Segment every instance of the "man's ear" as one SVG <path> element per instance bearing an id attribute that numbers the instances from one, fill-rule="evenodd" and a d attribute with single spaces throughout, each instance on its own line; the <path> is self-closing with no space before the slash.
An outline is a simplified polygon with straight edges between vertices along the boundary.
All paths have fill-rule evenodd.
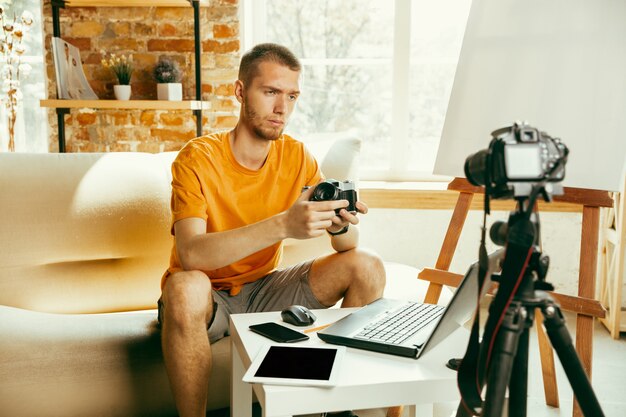
<path id="1" fill-rule="evenodd" d="M 244 100 L 243 95 L 244 86 L 242 81 L 241 80 L 237 80 L 234 85 L 235 89 L 235 94 L 236 98 L 239 103 L 243 104 Z"/>

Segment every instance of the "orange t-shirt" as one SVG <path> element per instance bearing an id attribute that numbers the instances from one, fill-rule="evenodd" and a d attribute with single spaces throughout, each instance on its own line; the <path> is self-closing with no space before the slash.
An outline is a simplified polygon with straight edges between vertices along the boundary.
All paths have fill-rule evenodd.
<path id="1" fill-rule="evenodd" d="M 316 184 L 322 177 L 317 161 L 306 149 L 302 143 L 286 135 L 272 142 L 269 153 L 263 167 L 255 171 L 246 168 L 236 161 L 231 150 L 228 131 L 217 134 L 196 138 L 187 143 L 179 153 L 172 165 L 172 188 L 171 205 L 173 220 L 172 224 L 181 219 L 194 217 L 206 219 L 206 233 L 219 232 L 238 228 L 261 221 L 288 209 L 300 195 L 303 186 Z M 282 241 L 244 258 L 232 264 L 215 270 L 204 271 L 210 278 L 214 289 L 229 290 L 235 296 L 243 284 L 255 281 L 272 271 L 278 266 L 282 252 Z M 181 270 L 175 243 L 171 253 L 170 265 L 162 280 L 162 285 L 170 274 Z"/>

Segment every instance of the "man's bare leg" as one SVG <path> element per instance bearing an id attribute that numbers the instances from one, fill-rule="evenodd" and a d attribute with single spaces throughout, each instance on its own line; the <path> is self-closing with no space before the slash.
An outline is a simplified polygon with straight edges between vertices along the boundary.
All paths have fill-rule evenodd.
<path id="1" fill-rule="evenodd" d="M 192 271 L 173 274 L 167 280 L 162 295 L 162 347 L 166 369 L 177 408 L 180 417 L 202 417 L 206 416 L 207 389 L 211 366 L 211 350 L 207 332 L 207 324 L 212 315 L 211 283 L 207 276 L 201 272 Z"/>
<path id="2" fill-rule="evenodd" d="M 365 305 L 381 297 L 383 293 L 386 278 L 383 262 L 377 255 L 360 249 L 354 249 L 344 252 L 336 253 L 319 258 L 314 261 L 309 274 L 309 282 L 314 295 L 323 305 L 332 306 L 343 297 L 342 307 L 352 307 Z"/>

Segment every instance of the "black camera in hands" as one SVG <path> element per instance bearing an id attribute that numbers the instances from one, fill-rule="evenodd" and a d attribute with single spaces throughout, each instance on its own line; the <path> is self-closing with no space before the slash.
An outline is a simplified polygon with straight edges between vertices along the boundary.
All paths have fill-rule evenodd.
<path id="1" fill-rule="evenodd" d="M 310 198 L 310 201 L 320 201 L 347 200 L 349 204 L 345 209 L 351 212 L 356 212 L 357 192 L 354 182 L 348 180 L 344 181 L 338 181 L 334 179 L 328 179 L 315 186 Z M 336 209 L 335 211 L 338 216 L 341 209 Z M 305 190 L 311 187 L 304 187 Z"/>
<path id="2" fill-rule="evenodd" d="M 511 126 L 492 131 L 492 140 L 488 148 L 471 155 L 466 159 L 464 169 L 467 180 L 474 185 L 486 187 L 486 192 L 495 198 L 506 198 L 512 195 L 518 196 L 524 194 L 531 188 L 522 184 L 527 183 L 559 183 L 565 178 L 565 166 L 569 149 L 557 138 L 553 138 L 546 133 L 523 123 L 516 122 Z"/>

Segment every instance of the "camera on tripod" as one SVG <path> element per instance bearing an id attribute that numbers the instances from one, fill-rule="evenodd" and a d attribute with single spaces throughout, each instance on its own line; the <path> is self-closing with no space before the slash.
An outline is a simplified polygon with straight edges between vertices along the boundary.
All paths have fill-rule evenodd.
<path id="1" fill-rule="evenodd" d="M 560 183 L 564 178 L 568 149 L 558 138 L 554 138 L 525 123 L 516 122 L 511 126 L 495 130 L 491 134 L 493 138 L 488 148 L 475 153 L 466 159 L 464 167 L 465 175 L 471 184 L 479 186 L 485 186 L 487 194 L 496 199 L 503 198 L 526 196 L 530 194 L 533 183 Z M 562 187 L 553 185 L 547 188 L 546 192 L 552 194 L 562 194 Z"/>
<path id="2" fill-rule="evenodd" d="M 501 417 L 505 396 L 509 391 L 508 416 L 526 417 L 528 386 L 528 330 L 533 324 L 536 309 L 540 309 L 548 336 L 563 365 L 577 400 L 585 416 L 604 416 L 600 406 L 565 326 L 565 321 L 559 306 L 546 291 L 553 290 L 552 285 L 545 280 L 549 264 L 549 257 L 541 253 L 539 220 L 535 204 L 539 195 L 549 202 L 552 194 L 562 193 L 561 182 L 564 178 L 568 149 L 561 141 L 524 123 L 515 123 L 511 126 L 493 131 L 489 147 L 466 158 L 464 168 L 466 177 L 471 184 L 485 187 L 485 213 L 479 256 L 478 299 L 491 280 L 498 282 L 498 289 L 491 303 L 481 340 L 479 336 L 479 308 L 476 314 L 465 356 L 459 363 L 458 380 L 461 398 L 456 417 L 468 417 L 475 414 L 484 417 Z M 507 222 L 494 222 L 489 234 L 495 244 L 505 246 L 500 275 L 490 274 L 486 246 L 486 217 L 489 212 L 489 198 L 515 198 L 517 203 Z"/>

